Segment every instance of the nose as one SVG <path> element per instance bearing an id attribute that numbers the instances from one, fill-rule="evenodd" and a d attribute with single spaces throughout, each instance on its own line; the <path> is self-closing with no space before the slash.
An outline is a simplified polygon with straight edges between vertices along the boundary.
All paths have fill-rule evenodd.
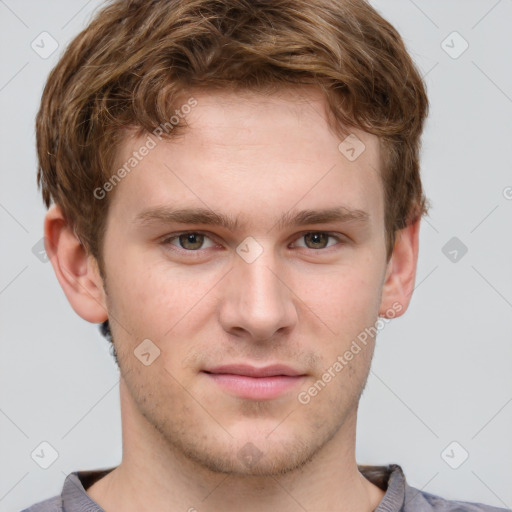
<path id="1" fill-rule="evenodd" d="M 219 315 L 221 325 L 225 331 L 237 336 L 246 336 L 256 341 L 267 340 L 275 336 L 289 333 L 297 322 L 297 311 L 293 300 L 294 294 L 284 281 L 281 268 L 277 266 L 273 257 L 263 254 L 255 261 L 248 263 L 241 258 L 236 257 L 232 271 L 227 276 L 228 280 L 225 284 Z"/>

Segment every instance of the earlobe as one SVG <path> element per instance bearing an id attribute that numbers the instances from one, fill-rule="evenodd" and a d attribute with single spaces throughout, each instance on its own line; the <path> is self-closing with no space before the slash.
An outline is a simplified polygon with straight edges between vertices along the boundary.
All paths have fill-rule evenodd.
<path id="1" fill-rule="evenodd" d="M 416 273 L 419 243 L 419 234 L 420 218 L 418 220 L 397 232 L 395 244 L 392 255 L 386 269 L 386 274 L 383 286 L 379 316 L 384 317 L 395 317 L 400 316 L 406 311 L 411 299 L 414 287 Z"/>
<path id="2" fill-rule="evenodd" d="M 73 229 L 64 216 L 59 206 L 53 205 L 46 214 L 44 225 L 45 239 L 45 249 L 54 269 L 57 278 L 67 298 L 75 312 L 87 321 L 94 323 L 101 323 L 108 318 L 103 282 L 95 259 L 89 255 L 75 234 Z"/>

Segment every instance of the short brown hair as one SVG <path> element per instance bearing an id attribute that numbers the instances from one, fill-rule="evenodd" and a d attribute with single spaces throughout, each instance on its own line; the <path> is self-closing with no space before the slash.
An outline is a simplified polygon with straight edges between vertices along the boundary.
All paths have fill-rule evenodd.
<path id="1" fill-rule="evenodd" d="M 393 249 L 396 231 L 421 217 L 428 210 L 419 174 L 420 137 L 429 106 L 424 84 L 397 31 L 364 0 L 113 0 L 97 13 L 89 25 L 73 40 L 48 78 L 37 119 L 38 182 L 47 208 L 52 201 L 59 205 L 81 241 L 102 267 L 102 243 L 110 198 L 98 199 L 94 191 L 112 177 L 116 151 L 128 130 L 136 129 L 139 134 L 153 131 L 159 126 L 167 126 L 184 93 L 194 87 L 248 90 L 276 90 L 284 86 L 315 85 L 323 91 L 333 123 L 340 131 L 352 126 L 379 136 L 383 154 L 382 173 L 385 195 L 386 248 L 389 259 Z M 177 126 L 163 135 L 171 138 L 183 127 Z"/>

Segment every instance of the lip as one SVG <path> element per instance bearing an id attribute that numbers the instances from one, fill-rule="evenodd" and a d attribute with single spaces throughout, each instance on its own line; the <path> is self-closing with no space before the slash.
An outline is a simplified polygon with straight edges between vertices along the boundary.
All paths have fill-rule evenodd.
<path id="1" fill-rule="evenodd" d="M 285 365 L 277 364 L 267 366 L 259 368 L 245 364 L 233 364 L 229 365 L 224 365 L 205 370 L 207 373 L 216 374 L 228 374 L 259 378 L 277 376 L 296 376 L 303 375 L 301 372 Z"/>
<path id="2" fill-rule="evenodd" d="M 206 375 L 225 391 L 240 398 L 256 400 L 270 400 L 278 397 L 297 387 L 303 381 L 305 374 L 286 365 L 274 365 L 258 368 L 253 366 L 242 364 L 237 364 L 233 365 L 226 365 L 213 368 L 203 371 Z"/>

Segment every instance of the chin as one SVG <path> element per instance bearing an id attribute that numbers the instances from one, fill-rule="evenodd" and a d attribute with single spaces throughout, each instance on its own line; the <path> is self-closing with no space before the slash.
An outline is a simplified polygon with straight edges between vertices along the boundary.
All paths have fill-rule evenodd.
<path id="1" fill-rule="evenodd" d="M 211 472 L 233 475 L 244 476 L 277 477 L 298 470 L 311 461 L 314 456 L 313 450 L 299 447 L 272 446 L 272 442 L 267 444 L 271 445 L 260 448 L 249 440 L 239 449 L 226 452 L 212 451 L 208 452 L 204 451 L 189 450 L 184 453 L 188 458 Z"/>
<path id="2" fill-rule="evenodd" d="M 260 430 L 239 424 L 236 434 L 230 429 L 232 435 L 218 436 L 219 432 L 202 436 L 196 431 L 184 436 L 167 436 L 162 432 L 176 455 L 212 473 L 244 476 L 277 477 L 300 469 L 314 458 L 331 436 L 326 432 L 322 433 L 309 431 L 310 438 L 306 437 L 306 432 L 298 433 L 284 427 L 271 433 L 271 429 Z M 277 428 L 274 422 L 273 429 Z"/>

